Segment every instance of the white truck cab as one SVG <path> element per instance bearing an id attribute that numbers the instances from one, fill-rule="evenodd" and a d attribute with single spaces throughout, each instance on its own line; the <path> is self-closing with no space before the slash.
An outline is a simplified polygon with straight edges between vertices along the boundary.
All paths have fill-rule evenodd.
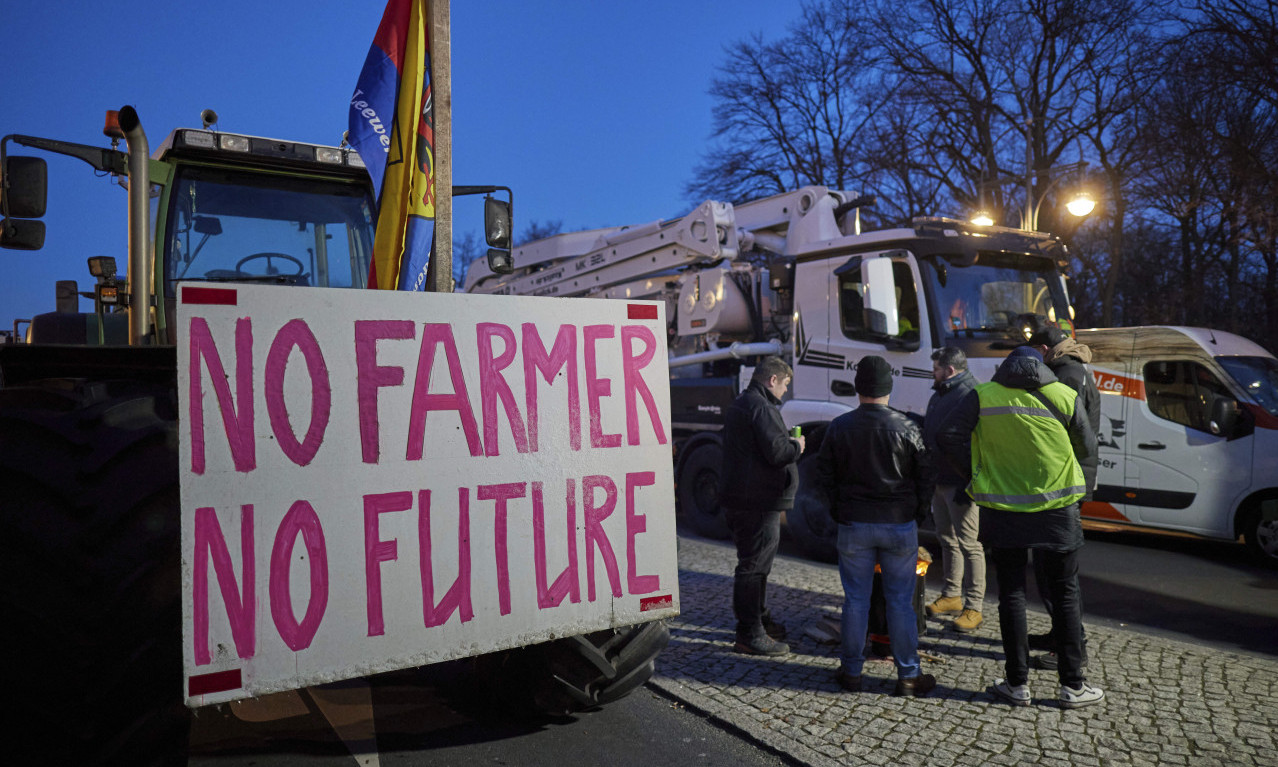
<path id="1" fill-rule="evenodd" d="M 677 488 L 681 512 L 698 532 L 715 538 L 729 535 L 718 504 L 723 414 L 762 355 L 780 354 L 794 366 L 793 384 L 781 411 L 787 427 L 801 426 L 807 439 L 794 509 L 787 514 L 787 527 L 807 553 L 832 560 L 836 529 L 824 503 L 804 480 L 828 422 L 859 405 L 853 386 L 855 367 L 865 355 L 882 355 L 894 369 L 893 407 L 922 418 L 932 392 L 931 354 L 945 345 L 963 349 L 975 378 L 988 382 L 1005 356 L 1043 326 L 1074 327 L 1064 274 L 1070 259 L 1064 244 L 1052 234 L 980 226 L 944 218 L 915 218 L 909 226 L 862 232 L 858 211 L 870 198 L 823 187 L 806 187 L 741 204 L 709 200 L 681 218 L 636 225 L 562 234 L 515 248 L 515 273 L 501 276 L 479 261 L 467 276 L 466 291 L 508 294 L 663 299 L 667 304 Z M 1127 328 L 1079 332 L 1078 341 L 1093 346 L 1096 375 L 1106 396 L 1100 489 L 1084 513 L 1095 518 L 1232 539 L 1242 533 L 1257 551 L 1278 563 L 1278 364 L 1266 350 L 1235 335 L 1187 328 Z M 1215 395 L 1191 412 L 1187 401 L 1200 370 L 1213 384 L 1196 384 Z"/>

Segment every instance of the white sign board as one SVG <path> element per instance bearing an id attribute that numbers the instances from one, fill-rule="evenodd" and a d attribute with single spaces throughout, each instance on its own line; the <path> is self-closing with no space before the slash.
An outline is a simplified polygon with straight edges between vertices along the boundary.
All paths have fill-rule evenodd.
<path id="1" fill-rule="evenodd" d="M 678 592 L 664 305 L 647 302 L 189 284 L 181 285 L 177 324 L 182 529 L 183 645 L 188 706 L 198 706 L 467 656 L 678 614 Z"/>

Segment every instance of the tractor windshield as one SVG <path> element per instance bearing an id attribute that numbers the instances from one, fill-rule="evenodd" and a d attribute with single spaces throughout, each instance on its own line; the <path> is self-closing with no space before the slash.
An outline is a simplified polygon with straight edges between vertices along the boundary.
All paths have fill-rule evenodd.
<path id="1" fill-rule="evenodd" d="M 169 293 L 178 280 L 259 282 L 306 286 L 364 288 L 366 283 L 373 244 L 374 224 L 373 204 L 364 186 L 330 179 L 294 177 L 189 166 L 178 173 L 167 214 L 164 250 L 165 275 Z"/>
<path id="2" fill-rule="evenodd" d="M 1027 336 L 1026 329 L 1031 332 L 1046 323 L 1068 318 L 1068 307 L 1059 275 L 1049 259 L 1015 254 L 981 252 L 971 266 L 953 264 L 943 257 L 932 261 L 936 273 L 935 310 L 938 316 L 942 340 L 979 337 L 1005 337 L 1022 343 Z"/>

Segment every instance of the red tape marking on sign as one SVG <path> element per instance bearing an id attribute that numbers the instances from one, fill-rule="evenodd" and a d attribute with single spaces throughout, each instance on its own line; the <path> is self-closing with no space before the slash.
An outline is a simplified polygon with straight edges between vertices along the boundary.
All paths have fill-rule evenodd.
<path id="1" fill-rule="evenodd" d="M 642 598 L 640 602 L 640 612 L 652 610 L 672 607 L 673 604 L 672 595 L 663 595 L 661 596 Z"/>
<path id="2" fill-rule="evenodd" d="M 658 317 L 656 305 L 644 305 L 630 304 L 628 307 L 628 319 L 633 320 L 656 320 Z"/>
<path id="3" fill-rule="evenodd" d="M 242 687 L 241 669 L 232 670 L 193 676 L 188 679 L 188 696 L 192 697 L 205 694 L 235 689 Z"/>
<path id="4" fill-rule="evenodd" d="M 184 287 L 182 291 L 182 302 L 188 304 L 221 305 L 236 306 L 238 299 L 236 289 L 225 289 L 194 287 Z"/>

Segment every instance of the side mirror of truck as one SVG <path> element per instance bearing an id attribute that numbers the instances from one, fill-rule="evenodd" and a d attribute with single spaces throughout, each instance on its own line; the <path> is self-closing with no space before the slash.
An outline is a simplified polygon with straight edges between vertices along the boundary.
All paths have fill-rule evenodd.
<path id="1" fill-rule="evenodd" d="M 45 227 L 44 222 L 33 220 L 45 215 L 47 200 L 47 164 L 43 158 L 15 156 L 5 157 L 4 166 L 0 170 L 0 210 L 5 215 L 0 226 L 0 247 L 25 250 L 38 250 L 44 245 Z"/>
<path id="2" fill-rule="evenodd" d="M 865 287 L 864 299 L 867 324 L 873 332 L 895 337 L 900 334 L 899 311 L 897 304 L 893 267 L 891 258 L 863 258 L 861 265 L 862 282 Z"/>

